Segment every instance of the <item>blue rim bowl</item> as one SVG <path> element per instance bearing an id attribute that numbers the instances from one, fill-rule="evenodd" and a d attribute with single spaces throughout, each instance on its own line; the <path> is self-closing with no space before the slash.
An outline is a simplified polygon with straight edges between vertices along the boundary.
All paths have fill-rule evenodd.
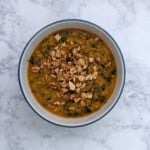
<path id="1" fill-rule="evenodd" d="M 126 73 L 125 68 L 125 64 L 123 56 L 121 51 L 118 45 L 112 36 L 105 30 L 99 26 L 95 24 L 85 20 L 75 19 L 65 19 L 67 20 L 62 20 L 49 24 L 42 28 L 33 35 L 27 43 L 24 48 L 20 57 L 18 68 L 18 79 L 20 88 L 24 97 L 26 101 L 34 112 L 43 119 L 51 123 L 59 126 L 68 127 L 79 127 L 91 124 L 101 119 L 109 113 L 114 107 L 118 101 L 122 93 L 124 87 L 125 81 L 125 75 Z M 27 74 L 28 61 L 34 49 L 41 40 L 49 34 L 56 31 L 63 29 L 67 29 L 68 28 L 76 28 L 86 30 L 95 34 L 96 34 L 102 38 L 107 44 L 110 48 L 115 58 L 117 67 L 117 77 L 116 86 L 112 95 L 108 101 L 102 108 L 95 112 L 90 115 L 84 117 L 78 118 L 71 118 L 73 119 L 67 118 L 63 118 L 55 115 L 47 111 L 35 100 L 34 96 L 33 96 L 28 83 Z"/>

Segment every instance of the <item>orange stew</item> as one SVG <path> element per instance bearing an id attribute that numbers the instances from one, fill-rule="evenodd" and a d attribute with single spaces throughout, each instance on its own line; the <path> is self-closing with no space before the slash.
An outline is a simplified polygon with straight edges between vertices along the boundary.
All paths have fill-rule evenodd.
<path id="1" fill-rule="evenodd" d="M 33 52 L 30 58 L 28 66 L 28 79 L 31 90 L 37 101 L 47 110 L 57 115 L 65 117 L 78 117 L 86 115 L 96 111 L 102 107 L 107 101 L 111 95 L 114 89 L 116 81 L 116 66 L 114 58 L 109 48 L 103 40 L 98 36 L 86 31 L 77 29 L 66 29 L 51 34 L 44 38 L 38 45 Z"/>

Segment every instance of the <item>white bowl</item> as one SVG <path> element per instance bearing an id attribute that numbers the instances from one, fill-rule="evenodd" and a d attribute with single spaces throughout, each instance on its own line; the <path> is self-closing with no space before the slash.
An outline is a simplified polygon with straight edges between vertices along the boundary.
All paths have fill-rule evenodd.
<path id="1" fill-rule="evenodd" d="M 115 105 L 119 99 L 121 95 L 124 86 L 125 78 L 125 66 L 123 57 L 121 52 L 120 49 L 115 41 L 110 35 L 110 34 L 100 27 L 90 22 L 82 20 L 74 19 L 66 19 L 68 20 L 63 20 L 52 23 L 44 27 L 37 32 L 32 37 L 28 42 L 25 47 L 20 58 L 18 69 L 18 77 L 21 90 L 27 102 L 36 113 L 44 119 L 52 123 L 57 125 L 71 127 L 75 127 L 87 125 L 96 121 L 102 118 L 107 114 L 110 112 L 110 111 Z M 116 62 L 117 68 L 117 79 L 115 88 L 111 96 L 105 105 L 97 111 L 87 116 L 79 118 L 65 118 L 57 116 L 49 112 L 40 105 L 34 97 L 31 91 L 28 83 L 27 74 L 28 61 L 34 49 L 39 43 L 42 39 L 51 33 L 59 30 L 66 29 L 68 28 L 76 28 L 86 30 L 99 36 L 100 37 L 106 42 L 114 56 Z"/>

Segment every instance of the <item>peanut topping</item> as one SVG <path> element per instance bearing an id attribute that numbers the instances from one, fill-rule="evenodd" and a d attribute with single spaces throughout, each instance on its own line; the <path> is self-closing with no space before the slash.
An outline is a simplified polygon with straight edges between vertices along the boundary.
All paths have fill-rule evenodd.
<path id="1" fill-rule="evenodd" d="M 36 66 L 35 66 L 33 67 L 32 68 L 32 72 L 37 73 L 40 71 L 40 67 Z"/>
<path id="2" fill-rule="evenodd" d="M 57 42 L 61 39 L 61 36 L 58 34 L 57 35 L 56 33 L 55 38 Z"/>
<path id="3" fill-rule="evenodd" d="M 75 86 L 70 80 L 69 82 L 69 86 L 70 90 L 75 90 Z"/>

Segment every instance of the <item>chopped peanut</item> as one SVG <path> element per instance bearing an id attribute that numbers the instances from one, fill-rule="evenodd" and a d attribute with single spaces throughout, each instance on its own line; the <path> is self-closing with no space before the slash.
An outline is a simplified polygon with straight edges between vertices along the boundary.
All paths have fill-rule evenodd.
<path id="1" fill-rule="evenodd" d="M 58 49 L 56 52 L 56 57 L 59 58 L 61 57 L 61 53 Z"/>
<path id="2" fill-rule="evenodd" d="M 90 57 L 89 60 L 89 62 L 93 62 L 94 60 L 95 59 Z"/>
<path id="3" fill-rule="evenodd" d="M 85 76 L 79 75 L 81 76 L 78 76 L 79 81 L 82 81 L 80 82 L 85 81 Z"/>
<path id="4" fill-rule="evenodd" d="M 99 39 L 99 37 L 95 37 L 95 39 L 93 40 L 98 41 Z"/>
<path id="5" fill-rule="evenodd" d="M 51 56 L 54 57 L 55 57 L 56 53 L 55 51 L 51 51 Z"/>
<path id="6" fill-rule="evenodd" d="M 75 107 L 74 106 L 70 106 L 69 109 L 70 110 L 75 110 Z"/>
<path id="7" fill-rule="evenodd" d="M 69 82 L 69 86 L 70 90 L 75 90 L 75 86 L 70 80 Z"/>
<path id="8" fill-rule="evenodd" d="M 36 66 L 35 66 L 33 67 L 32 68 L 32 72 L 37 73 L 40 71 L 40 67 Z"/>
<path id="9" fill-rule="evenodd" d="M 65 42 L 61 44 L 63 45 L 61 46 L 66 47 L 66 43 Z"/>
<path id="10" fill-rule="evenodd" d="M 76 103 L 80 101 L 82 99 L 80 98 L 74 98 L 74 102 Z"/>
<path id="11" fill-rule="evenodd" d="M 54 78 L 55 78 L 57 77 L 53 74 L 49 75 Z"/>
<path id="12" fill-rule="evenodd" d="M 67 82 L 63 81 L 64 82 L 60 83 L 61 87 L 67 87 L 68 83 L 67 85 Z"/>
<path id="13" fill-rule="evenodd" d="M 57 35 L 56 33 L 55 38 L 57 42 L 61 39 L 61 36 L 58 34 Z"/>
<path id="14" fill-rule="evenodd" d="M 88 93 L 86 94 L 87 98 L 91 99 L 92 97 L 92 93 Z"/>
<path id="15" fill-rule="evenodd" d="M 84 66 L 85 64 L 85 63 L 84 59 L 81 59 L 81 57 L 78 61 L 79 65 Z"/>
<path id="16" fill-rule="evenodd" d="M 56 105 L 60 105 L 60 101 L 56 101 L 52 104 Z"/>
<path id="17" fill-rule="evenodd" d="M 87 98 L 87 97 L 86 93 L 81 93 L 81 97 L 83 98 Z"/>
<path id="18" fill-rule="evenodd" d="M 111 61 L 110 61 L 104 66 L 107 68 L 111 66 Z"/>
<path id="19" fill-rule="evenodd" d="M 61 89 L 63 93 L 69 92 L 68 91 L 68 89 L 67 88 L 63 88 Z"/>

